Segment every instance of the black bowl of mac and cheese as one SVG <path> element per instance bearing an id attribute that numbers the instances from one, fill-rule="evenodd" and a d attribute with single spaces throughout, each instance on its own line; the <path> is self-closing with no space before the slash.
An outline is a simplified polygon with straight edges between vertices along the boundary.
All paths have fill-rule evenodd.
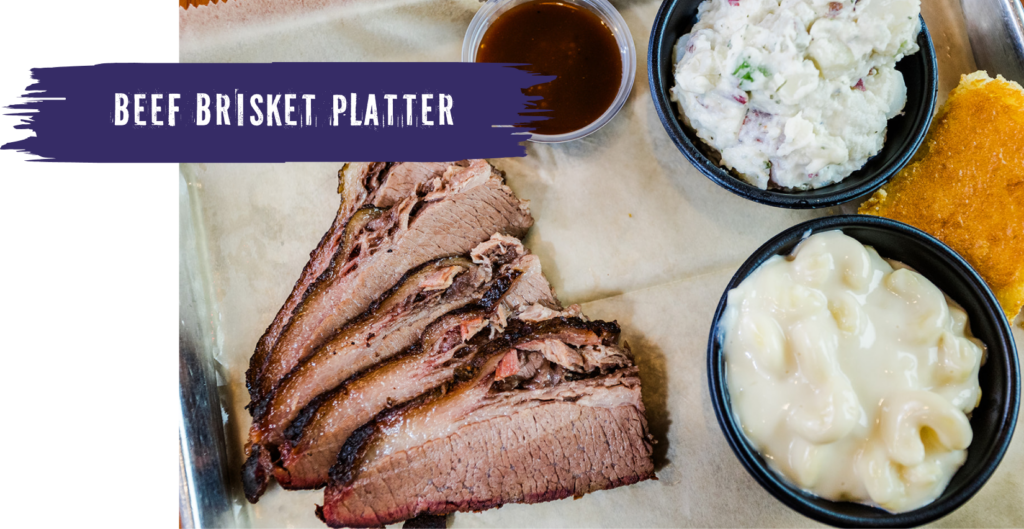
<path id="1" fill-rule="evenodd" d="M 1020 397 L 1020 374 L 1015 345 L 1009 323 L 988 286 L 968 263 L 947 246 L 916 228 L 882 217 L 851 215 L 820 218 L 790 228 L 765 243 L 739 269 L 727 287 L 712 321 L 708 350 L 708 373 L 711 398 L 721 429 L 737 457 L 750 474 L 762 487 L 787 506 L 817 521 L 837 526 L 879 527 L 884 526 L 916 526 L 941 518 L 964 504 L 983 486 L 996 469 L 1009 445 L 1016 422 Z M 970 333 L 986 346 L 985 360 L 976 372 L 981 397 L 968 416 L 973 437 L 966 449 L 966 458 L 937 498 L 922 506 L 902 512 L 892 512 L 864 503 L 826 500 L 806 490 L 778 472 L 749 438 L 740 420 L 730 390 L 725 350 L 726 332 L 723 323 L 729 302 L 729 294 L 774 256 L 790 256 L 800 243 L 811 235 L 837 231 L 876 251 L 881 257 L 902 263 L 931 282 L 968 316 Z M 888 324 L 884 321 L 874 321 L 880 329 Z M 933 432 L 923 432 L 922 439 L 929 438 Z"/>

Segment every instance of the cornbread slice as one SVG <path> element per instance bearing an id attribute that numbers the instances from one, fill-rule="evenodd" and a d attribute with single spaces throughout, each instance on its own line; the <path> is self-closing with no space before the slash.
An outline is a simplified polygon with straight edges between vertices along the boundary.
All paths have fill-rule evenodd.
<path id="1" fill-rule="evenodd" d="M 859 213 L 888 217 L 917 227 L 935 236 L 959 253 L 976 268 L 992 289 L 1010 320 L 1014 319 L 1024 304 L 1024 88 L 999 76 L 992 80 L 984 70 L 962 77 L 959 86 L 954 89 L 934 120 L 924 145 L 909 165 L 860 207 Z"/>

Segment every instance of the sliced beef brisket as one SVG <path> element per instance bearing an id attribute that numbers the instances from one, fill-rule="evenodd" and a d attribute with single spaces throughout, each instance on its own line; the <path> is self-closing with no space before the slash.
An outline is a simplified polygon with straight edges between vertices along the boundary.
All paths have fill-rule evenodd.
<path id="1" fill-rule="evenodd" d="M 346 195 L 343 190 L 359 190 L 366 194 L 366 187 L 375 180 L 374 176 L 386 168 L 388 163 L 359 163 L 345 165 L 339 172 L 339 191 L 342 195 L 341 205 L 332 224 L 317 246 L 310 254 L 310 258 L 285 302 L 258 342 L 246 374 L 246 383 L 252 399 L 259 395 L 256 389 L 266 361 L 284 326 L 288 323 L 295 308 L 299 303 L 309 286 L 326 270 L 337 250 L 346 225 L 354 212 L 364 204 L 363 197 Z"/>
<path id="2" fill-rule="evenodd" d="M 614 323 L 587 320 L 576 305 L 561 308 L 540 269 L 540 261 L 518 241 L 533 222 L 526 203 L 517 199 L 499 174 L 484 159 L 449 163 L 349 163 L 339 172 L 342 205 L 282 308 L 259 341 L 246 374 L 253 416 L 242 474 L 245 497 L 255 503 L 273 475 L 285 488 L 328 487 L 317 515 L 330 526 L 379 526 L 408 519 L 441 521 L 451 512 L 486 509 L 513 502 L 537 503 L 653 479 L 652 448 L 640 393 L 640 380 L 629 349 L 619 345 L 619 327 Z"/>
<path id="3" fill-rule="evenodd" d="M 440 515 L 458 511 L 478 511 L 511 503 L 533 503 L 580 496 L 594 491 L 632 484 L 654 477 L 643 410 L 629 404 L 610 407 L 588 406 L 562 401 L 553 402 L 469 425 L 451 436 L 434 440 L 385 458 L 354 484 L 346 487 L 331 485 L 326 491 L 324 505 L 317 509 L 317 515 L 331 527 L 378 527 L 422 514 Z"/>
<path id="4" fill-rule="evenodd" d="M 270 352 L 310 285 L 326 270 L 337 251 L 346 225 L 355 211 L 368 204 L 378 207 L 390 207 L 402 199 L 414 195 L 419 185 L 441 176 L 450 164 L 444 163 L 401 163 L 395 164 L 377 162 L 373 163 L 348 163 L 339 172 L 339 192 L 342 198 L 340 207 L 332 224 L 310 256 L 291 292 L 272 322 L 258 342 L 246 374 L 246 383 L 252 399 L 256 400 L 259 396 L 257 389 Z"/>
<path id="5" fill-rule="evenodd" d="M 331 472 L 332 481 L 325 493 L 325 503 L 316 513 L 330 526 L 379 526 L 424 514 L 440 515 L 456 511 L 480 510 L 512 502 L 547 501 L 633 483 L 654 477 L 650 441 L 640 395 L 640 382 L 627 350 L 617 347 L 618 328 L 613 324 L 560 317 L 534 323 L 513 320 L 504 334 L 484 345 L 473 360 L 477 374 L 451 391 L 387 413 L 351 437 Z M 557 340 L 583 360 L 560 365 L 566 355 L 553 355 L 553 359 L 532 346 Z"/>
<path id="6" fill-rule="evenodd" d="M 467 351 L 464 343 L 488 325 L 504 325 L 503 315 L 527 308 L 524 304 L 543 303 L 553 305 L 557 303 L 549 285 L 541 274 L 539 261 L 532 255 L 521 255 L 525 250 L 517 240 L 495 236 L 490 242 L 501 242 L 505 250 L 521 256 L 500 271 L 499 276 L 514 278 L 500 296 L 485 301 L 487 309 L 448 315 L 433 323 L 424 334 L 421 344 L 405 356 L 378 366 L 361 376 L 349 381 L 329 398 L 316 404 L 316 410 L 292 438 L 280 445 L 281 462 L 274 470 L 275 478 L 286 488 L 313 488 L 326 484 L 330 467 L 350 434 L 386 409 L 402 404 L 452 380 L 458 370 L 463 369 L 473 357 L 475 349 Z M 474 258 L 479 259 L 488 253 L 502 250 L 484 243 L 473 251 Z"/>
<path id="7" fill-rule="evenodd" d="M 341 330 L 285 377 L 277 390 L 254 407 L 254 421 L 250 429 L 248 450 L 250 459 L 259 461 L 260 469 L 244 476 L 248 480 L 263 480 L 264 484 L 246 483 L 250 501 L 257 501 L 271 470 L 267 464 L 277 459 L 277 445 L 285 440 L 284 433 L 302 411 L 321 395 L 341 386 L 345 381 L 412 346 L 430 323 L 447 313 L 472 304 L 485 306 L 487 318 L 493 318 L 504 298 L 517 289 L 518 281 L 536 262 L 516 240 L 516 244 L 480 245 L 480 251 L 472 251 L 472 261 L 464 258 L 443 258 L 419 267 L 395 287 L 366 313 Z M 546 296 L 533 301 L 554 302 L 549 288 Z M 468 333 L 466 325 L 458 329 L 467 338 L 478 330 Z M 528 296 L 533 294 L 536 286 L 531 284 Z M 371 420 L 380 408 L 365 418 Z M 401 398 L 403 402 L 418 395 Z"/>
<path id="8" fill-rule="evenodd" d="M 444 256 L 464 254 L 496 233 L 520 237 L 532 223 L 526 204 L 518 200 L 504 184 L 502 178 L 484 160 L 478 160 L 465 167 L 458 165 L 448 166 L 443 175 L 420 185 L 416 196 L 403 199 L 386 211 L 378 211 L 354 226 L 355 216 L 346 229 L 344 248 L 336 254 L 329 268 L 309 287 L 267 358 L 254 395 L 259 399 L 266 398 L 283 377 L 324 342 L 337 330 L 363 311 L 386 290 L 396 283 L 407 271 L 425 262 Z"/>

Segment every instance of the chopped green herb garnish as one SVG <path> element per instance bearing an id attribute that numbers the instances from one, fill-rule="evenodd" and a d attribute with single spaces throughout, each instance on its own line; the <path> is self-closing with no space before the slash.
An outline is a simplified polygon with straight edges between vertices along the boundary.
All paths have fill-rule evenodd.
<path id="1" fill-rule="evenodd" d="M 754 76 L 751 75 L 751 64 L 748 60 L 744 59 L 736 68 L 736 71 L 731 74 L 745 81 L 754 81 Z"/>

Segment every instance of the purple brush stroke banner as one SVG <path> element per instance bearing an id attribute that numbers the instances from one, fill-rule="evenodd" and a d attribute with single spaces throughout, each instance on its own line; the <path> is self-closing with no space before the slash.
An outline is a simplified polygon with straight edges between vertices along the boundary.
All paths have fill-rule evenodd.
<path id="1" fill-rule="evenodd" d="M 49 161 L 111 163 L 253 163 L 303 161 L 446 161 L 470 158 L 525 157 L 525 123 L 541 118 L 523 116 L 538 98 L 524 95 L 523 89 L 552 80 L 512 65 L 485 63 L 337 63 L 151 64 L 124 63 L 32 69 L 36 83 L 28 87 L 27 102 L 8 106 L 24 119 L 16 128 L 34 130 L 35 136 L 0 147 L 22 151 Z M 200 112 L 200 92 L 209 95 L 209 115 Z M 174 127 L 170 123 L 170 94 L 177 94 Z M 368 105 L 371 93 L 375 101 L 376 124 L 370 119 Z M 342 105 L 345 109 L 334 122 L 335 110 Z M 209 116 L 209 124 L 199 126 L 198 119 Z M 239 94 L 243 113 L 239 125 Z"/>

